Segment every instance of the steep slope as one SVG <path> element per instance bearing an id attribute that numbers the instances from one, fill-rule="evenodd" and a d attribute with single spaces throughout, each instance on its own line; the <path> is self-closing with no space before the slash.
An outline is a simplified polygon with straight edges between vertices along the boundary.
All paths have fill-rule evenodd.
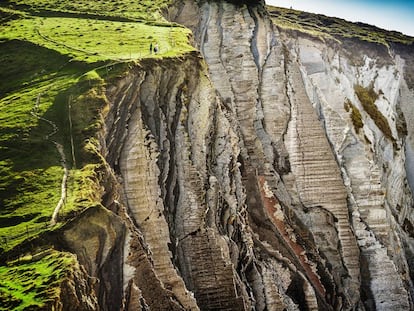
<path id="1" fill-rule="evenodd" d="M 412 118 L 407 106 L 412 99 L 410 58 L 406 56 L 413 39 L 396 34 L 385 35 L 376 28 L 362 25 L 355 38 L 344 38 L 341 33 L 333 36 L 314 27 L 313 33 L 300 29 L 293 31 L 281 24 L 279 30 L 273 30 L 266 13 L 258 7 L 242 8 L 225 3 L 203 4 L 199 10 L 201 17 L 198 24 L 191 19 L 191 3 L 178 13 L 177 21 L 192 27 L 198 38 L 199 46 L 209 66 L 210 75 L 222 98 L 233 112 L 242 138 L 243 175 L 249 176 L 248 166 L 252 165 L 259 174 L 273 175 L 274 185 L 282 178 L 284 185 L 279 184 L 275 193 L 285 187 L 291 198 L 286 204 L 292 206 L 298 217 L 312 232 L 319 250 L 327 259 L 332 269 L 333 278 L 343 294 L 342 308 L 346 309 L 363 301 L 366 307 L 384 310 L 408 310 L 412 304 L 409 292 L 412 288 L 409 265 L 412 260 L 410 232 L 412 196 L 407 180 L 405 166 L 406 151 L 410 151 L 410 135 L 405 121 Z M 362 130 L 354 127 L 356 115 L 350 114 L 348 104 L 362 116 Z M 364 95 L 371 91 L 378 95 L 368 104 Z M 276 23 L 284 11 L 271 8 Z M 368 35 L 379 40 L 382 45 L 365 41 Z M 318 16 L 302 14 L 299 19 L 313 18 L 318 21 Z M 248 206 L 249 202 L 249 185 L 245 184 Z M 319 38 L 320 33 L 330 38 Z"/>
<path id="2" fill-rule="evenodd" d="M 32 42 L 51 49 L 56 66 L 47 67 L 46 75 L 60 73 L 60 63 L 72 58 L 81 62 L 70 68 L 75 75 L 64 74 L 58 89 L 45 87 L 36 101 L 35 116 L 50 121 L 65 132 L 54 141 L 67 151 L 54 151 L 52 159 L 66 159 L 70 177 L 79 176 L 69 208 L 58 213 L 57 227 L 44 227 L 33 234 L 27 230 L 14 245 L 3 245 L 1 272 L 25 270 L 27 260 L 33 268 L 49 264 L 53 277 L 32 288 L 20 290 L 30 298 L 33 291 L 45 299 L 16 301 L 11 284 L 0 285 L 2 305 L 18 310 L 30 305 L 45 309 L 78 310 L 409 310 L 413 308 L 413 187 L 413 129 L 412 38 L 311 14 L 265 6 L 261 1 L 159 1 L 144 15 L 144 3 L 131 4 L 137 10 L 124 15 L 122 6 L 108 7 L 103 2 L 96 3 L 96 13 L 85 9 L 83 0 L 76 0 L 67 11 L 47 0 L 39 1 L 33 9 L 13 0 L 13 11 L 3 8 L 10 30 L 29 22 L 24 14 L 62 14 L 73 19 L 64 21 L 54 41 L 33 35 Z M 111 50 L 104 44 L 97 45 L 95 54 L 87 41 L 78 40 L 83 48 L 74 50 L 70 33 L 64 45 L 56 44 L 67 29 L 64 23 L 79 17 L 81 31 L 108 31 L 119 45 Z M 2 109 L 33 105 L 33 90 L 29 88 L 26 102 L 18 98 L 27 85 L 19 86 L 18 81 L 30 81 L 34 75 L 16 74 L 15 79 L 3 89 Z M 2 209 L 2 233 L 14 228 L 14 222 L 24 229 L 24 218 L 36 222 L 38 215 L 11 219 L 10 209 Z M 70 121 L 65 113 L 53 113 L 38 102 L 47 96 L 54 99 L 57 107 L 65 103 Z M 40 32 L 46 32 L 58 21 L 49 16 L 31 20 Z M 129 39 L 138 30 L 152 31 L 151 36 L 139 35 L 138 53 L 128 53 Z M 21 188 L 12 188 L 18 180 L 8 184 L 17 167 L 6 165 L 8 175 L 0 179 L 17 197 Z M 5 164 L 19 159 L 10 143 L 2 147 L 9 152 Z M 2 46 L 19 45 L 21 40 L 10 32 Z M 148 53 L 148 46 L 158 36 L 161 54 Z M 55 205 L 48 203 L 44 213 L 50 221 Z M 17 200 L 2 195 L 3 201 L 18 207 Z M 193 49 L 187 45 L 188 28 L 192 30 Z M 45 286 L 56 291 L 46 294 L 38 289 Z M 91 17 L 100 19 L 91 30 Z M 33 253 L 22 261 L 21 252 Z M 48 128 L 36 128 L 41 133 L 50 133 Z M 70 259 L 61 262 L 56 259 L 63 255 Z M 39 247 L 58 249 L 39 252 Z M 5 137 L 9 133 L 4 127 L 0 133 Z M 31 278 L 23 273 L 23 284 Z M 57 149 L 47 141 L 48 150 Z M 62 169 L 54 178 L 60 181 Z M 352 30 L 344 34 L 342 26 Z"/>
<path id="3" fill-rule="evenodd" d="M 407 292 L 412 286 L 409 266 L 412 261 L 412 256 L 410 232 L 412 196 L 407 177 L 410 173 L 405 167 L 407 150 L 411 149 L 411 131 L 407 124 L 411 118 L 407 105 L 412 99 L 413 94 L 410 78 L 411 71 L 410 60 L 400 57 L 407 57 L 405 50 L 409 48 L 392 50 L 386 45 L 375 46 L 376 53 L 373 53 L 372 44 L 353 39 L 352 44 L 345 39 L 341 47 L 332 42 L 323 43 L 318 40 L 311 40 L 306 36 L 297 35 L 294 40 L 288 39 L 303 66 L 302 75 L 306 83 L 307 93 L 319 115 L 342 170 L 342 175 L 348 190 L 348 201 L 352 218 L 352 223 L 361 252 L 363 289 L 370 283 L 370 289 L 367 294 L 370 307 L 375 304 L 376 309 L 409 309 L 410 299 Z M 360 111 L 361 128 L 355 126 L 356 115 L 354 111 Z M 394 38 L 390 36 L 388 43 L 392 47 Z M 360 52 L 352 54 L 356 46 Z M 352 105 L 352 112 L 348 110 L 347 105 Z"/>

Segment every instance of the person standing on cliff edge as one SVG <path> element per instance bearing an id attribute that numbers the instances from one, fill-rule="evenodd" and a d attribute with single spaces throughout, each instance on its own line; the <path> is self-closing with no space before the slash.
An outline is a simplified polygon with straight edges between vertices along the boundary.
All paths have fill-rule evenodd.
<path id="1" fill-rule="evenodd" d="M 150 54 L 152 54 L 152 52 L 153 46 L 151 41 L 150 46 Z"/>

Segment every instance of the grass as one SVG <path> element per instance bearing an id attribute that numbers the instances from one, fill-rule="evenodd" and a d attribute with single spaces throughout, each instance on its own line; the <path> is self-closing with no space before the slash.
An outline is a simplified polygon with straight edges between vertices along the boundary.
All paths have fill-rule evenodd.
<path id="1" fill-rule="evenodd" d="M 37 113 L 48 120 L 52 120 L 58 125 L 59 131 L 50 138 L 64 144 L 67 159 L 70 159 L 70 137 L 67 116 L 62 119 L 62 115 L 67 115 L 68 110 L 66 94 L 68 89 L 79 88 L 79 84 L 74 76 L 68 75 L 31 86 L 20 91 L 17 99 L 15 93 L 4 98 L 0 102 L 0 141 L 1 145 L 0 162 L 0 201 L 1 205 L 0 216 L 0 236 L 4 237 L 1 246 L 4 250 L 11 249 L 25 239 L 48 229 L 47 224 L 60 197 L 60 186 L 63 170 L 58 152 L 52 142 L 44 138 L 52 129 L 51 125 L 31 115 L 38 97 L 41 93 L 39 106 Z M 98 165 L 98 161 L 93 162 L 89 156 L 89 163 L 81 162 L 79 169 L 73 168 L 70 173 L 67 201 L 61 214 L 61 219 L 74 210 L 83 209 L 85 204 L 76 204 L 87 199 L 79 197 L 82 187 L 90 188 L 90 184 L 86 183 L 84 175 L 93 176 L 93 167 Z M 75 141 L 75 147 L 80 150 L 79 158 L 86 157 L 86 152 L 82 152 L 82 142 L 91 132 L 81 133 L 84 128 L 93 125 L 97 107 L 82 107 L 83 118 L 81 122 L 77 120 L 74 123 L 73 135 L 77 137 Z M 73 114 L 79 114 L 75 105 Z"/>
<path id="2" fill-rule="evenodd" d="M 31 84 L 14 91 L 0 100 L 0 246 L 3 251 L 8 251 L 25 240 L 50 229 L 48 223 L 55 207 L 60 198 L 60 192 L 63 170 L 58 152 L 51 139 L 64 145 L 67 162 L 71 167 L 68 182 L 67 199 L 59 215 L 61 224 L 79 211 L 100 201 L 100 196 L 98 172 L 103 165 L 103 161 L 97 151 L 97 142 L 94 136 L 103 124 L 99 114 L 106 108 L 107 103 L 104 93 L 105 82 L 95 70 L 86 71 L 92 66 L 73 63 L 74 68 L 69 65 L 58 74 L 52 70 L 43 72 L 44 77 L 39 77 L 40 82 Z M 44 138 L 53 130 L 50 124 L 37 118 L 30 112 L 34 111 L 43 118 L 53 121 L 60 130 L 49 139 Z M 72 160 L 71 137 L 73 137 L 75 162 Z M 85 74 L 74 74 L 75 70 L 84 69 Z M 19 74 L 16 75 L 23 81 L 27 78 Z M 72 124 L 68 121 L 71 116 Z M 60 65 L 57 59 L 56 66 Z"/>
<path id="3" fill-rule="evenodd" d="M 30 0 L 7 0 L 9 1 L 4 1 L 3 6 L 11 5 L 17 7 L 22 10 L 35 14 L 51 15 L 52 13 L 83 14 L 92 14 L 97 16 L 101 16 L 106 19 L 111 18 L 126 18 L 149 21 L 166 22 L 161 12 L 172 0 L 145 0 L 141 1 L 129 0 L 118 1 L 108 0 L 93 1 L 83 0 L 62 0 L 58 1 L 54 0 L 38 0 L 34 1 Z"/>
<path id="4" fill-rule="evenodd" d="M 28 40 L 34 44 L 54 51 L 73 60 L 82 61 L 90 63 L 101 61 L 137 59 L 155 56 L 150 54 L 150 44 L 158 43 L 160 50 L 159 55 L 164 57 L 180 55 L 195 49 L 187 42 L 191 32 L 185 28 L 171 25 L 167 27 L 161 27 L 139 22 L 122 22 L 103 20 L 84 19 L 84 18 L 31 17 L 9 21 L 0 31 L 0 40 Z"/>
<path id="5" fill-rule="evenodd" d="M 0 102 L 0 246 L 3 251 L 11 249 L 26 239 L 49 229 L 47 224 L 60 197 L 60 186 L 63 170 L 58 153 L 51 140 L 55 140 L 64 145 L 68 151 L 67 92 L 72 88 L 79 88 L 79 72 L 89 70 L 90 66 L 74 62 L 69 63 L 67 58 L 55 52 L 27 42 L 14 40 L 1 43 L 0 56 L 8 74 L 1 72 L 0 77 L 2 82 L 0 88 L 2 96 Z M 82 169 L 72 172 L 71 187 L 68 192 L 68 199 L 62 214 L 78 208 L 75 203 L 82 173 L 89 171 Z M 37 118 L 36 115 L 52 121 L 58 126 L 59 131 L 49 139 L 44 138 L 53 131 L 53 127 L 48 123 Z M 14 53 L 18 48 L 21 53 Z"/>
<path id="6" fill-rule="evenodd" d="M 33 256 L 28 255 L 6 265 L 0 266 L 0 277 L 2 281 L 0 283 L 0 311 L 6 311 L 13 310 L 17 311 L 24 310 L 32 310 L 49 309 L 54 300 L 58 299 L 60 294 L 60 290 L 59 286 L 64 280 L 71 268 L 75 263 L 75 257 L 71 254 L 59 252 L 51 250 L 47 250 Z"/>
<path id="7" fill-rule="evenodd" d="M 39 82 L 4 97 L 0 101 L 0 146 L 1 150 L 0 157 L 0 203 L 1 207 L 0 214 L 2 221 L 0 227 L 0 235 L 6 238 L 15 237 L 12 241 L 2 243 L 1 247 L 6 250 L 18 244 L 29 235 L 28 232 L 46 228 L 45 224 L 60 196 L 59 191 L 62 174 L 62 168 L 59 162 L 59 156 L 53 145 L 43 138 L 51 131 L 50 125 L 34 117 L 31 113 L 34 109 L 39 94 L 41 94 L 39 107 L 37 113 L 50 119 L 50 109 L 53 105 L 54 97 L 72 82 L 70 76 Z M 13 223 L 6 220 L 10 217 L 14 219 Z"/>

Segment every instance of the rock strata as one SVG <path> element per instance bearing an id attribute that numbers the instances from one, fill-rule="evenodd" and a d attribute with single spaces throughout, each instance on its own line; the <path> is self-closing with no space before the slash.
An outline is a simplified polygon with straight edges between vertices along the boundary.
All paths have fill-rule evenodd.
<path id="1" fill-rule="evenodd" d="M 413 308 L 412 284 L 414 249 L 412 204 L 413 114 L 409 104 L 414 98 L 414 93 L 405 79 L 405 61 L 397 50 L 385 57 L 377 48 L 351 58 L 348 43 L 341 46 L 277 27 L 261 3 L 253 5 L 216 1 L 207 2 L 177 1 L 166 13 L 169 19 L 191 28 L 195 45 L 199 50 L 174 59 L 143 60 L 122 77 L 106 87 L 108 110 L 100 141 L 102 155 L 108 165 L 105 169 L 103 205 L 86 211 L 64 233 L 65 243 L 76 255 L 90 276 L 99 279 L 94 288 L 102 310 L 409 310 Z M 375 110 L 388 125 L 388 133 L 356 92 L 358 87 L 376 93 Z M 361 127 L 355 127 L 356 110 L 359 114 Z"/>

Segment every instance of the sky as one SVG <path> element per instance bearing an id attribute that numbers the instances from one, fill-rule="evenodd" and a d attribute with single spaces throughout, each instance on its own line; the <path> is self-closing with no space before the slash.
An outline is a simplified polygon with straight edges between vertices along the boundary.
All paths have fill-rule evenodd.
<path id="1" fill-rule="evenodd" d="M 414 36 L 414 0 L 407 0 L 403 1 L 399 0 L 312 0 L 265 0 L 266 4 L 283 7 L 315 13 L 342 18 L 354 22 L 362 22 L 373 25 L 389 30 L 395 30 L 403 33 L 407 35 Z"/>

